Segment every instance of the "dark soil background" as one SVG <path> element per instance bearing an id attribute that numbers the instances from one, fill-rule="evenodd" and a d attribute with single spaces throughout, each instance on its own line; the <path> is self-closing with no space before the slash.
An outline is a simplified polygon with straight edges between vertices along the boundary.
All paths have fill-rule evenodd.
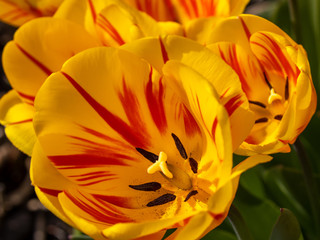
<path id="1" fill-rule="evenodd" d="M 63 240 L 68 239 L 72 232 L 71 228 L 56 217 L 42 206 L 35 194 L 29 178 L 29 172 L 30 158 L 18 150 L 9 142 L 4 133 L 4 128 L 0 124 L 0 240 Z M 12 39 L 16 28 L 0 22 L 0 55 L 2 55 L 2 50 L 6 43 Z M 0 64 L 0 97 L 11 89 L 3 71 L 1 61 Z M 260 0 L 252 1 L 247 9 L 251 13 L 262 11 L 266 8 L 267 1 Z"/>

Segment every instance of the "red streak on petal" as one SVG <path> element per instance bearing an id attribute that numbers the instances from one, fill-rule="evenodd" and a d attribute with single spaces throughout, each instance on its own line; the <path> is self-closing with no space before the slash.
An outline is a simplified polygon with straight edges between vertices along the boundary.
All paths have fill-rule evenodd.
<path id="1" fill-rule="evenodd" d="M 186 0 L 181 0 L 179 1 L 182 6 L 182 7 L 185 11 L 186 13 L 189 17 L 190 19 L 192 16 L 191 11 L 188 6 L 186 2 Z"/>
<path id="2" fill-rule="evenodd" d="M 282 50 L 278 44 L 276 43 L 274 39 L 264 33 L 260 33 L 269 40 L 272 45 L 272 49 L 275 54 L 279 59 L 287 74 L 290 79 L 294 79 L 293 80 L 296 85 L 297 77 L 299 76 L 300 72 L 300 71 L 296 66 L 296 70 L 293 69 L 287 58 L 284 54 Z"/>
<path id="3" fill-rule="evenodd" d="M 48 189 L 46 188 L 38 187 L 43 193 L 56 197 L 59 196 L 57 195 L 63 191 L 60 190 Z"/>
<path id="4" fill-rule="evenodd" d="M 291 143 L 290 142 L 289 140 L 285 140 L 279 139 L 279 141 L 286 145 L 287 144 Z"/>
<path id="5" fill-rule="evenodd" d="M 163 61 L 165 64 L 169 59 L 168 54 L 166 50 L 162 40 L 160 36 L 159 39 L 161 50 Z"/>
<path id="6" fill-rule="evenodd" d="M 195 15 L 195 17 L 199 17 L 199 11 L 196 0 L 191 0 L 192 7 L 194 11 Z"/>
<path id="7" fill-rule="evenodd" d="M 230 89 L 230 88 L 231 87 L 227 88 L 223 94 L 218 98 L 223 99 L 227 93 Z"/>
<path id="8" fill-rule="evenodd" d="M 92 1 L 93 0 L 88 0 L 89 7 L 91 12 L 92 17 L 94 22 L 96 22 L 97 15 L 95 10 L 94 5 Z"/>
<path id="9" fill-rule="evenodd" d="M 226 218 L 227 213 L 213 214 L 215 213 L 209 212 L 210 214 L 214 219 L 220 221 L 218 220 L 222 220 Z"/>
<path id="10" fill-rule="evenodd" d="M 124 208 L 131 208 L 131 205 L 128 197 L 113 196 L 101 195 L 96 194 L 98 195 L 93 195 L 95 198 L 112 204 L 116 206 L 118 206 Z"/>
<path id="11" fill-rule="evenodd" d="M 218 119 L 216 118 L 215 117 L 212 127 L 211 132 L 214 143 L 216 142 L 215 135 L 215 134 L 217 127 L 218 123 Z"/>
<path id="12" fill-rule="evenodd" d="M 201 131 L 196 121 L 193 116 L 188 109 L 184 104 L 182 104 L 180 109 L 183 115 L 184 123 L 185 127 L 185 131 L 188 136 L 193 136 L 197 133 L 201 133 Z M 180 113 L 179 114 L 180 116 Z"/>
<path id="13" fill-rule="evenodd" d="M 118 146 L 129 149 L 132 149 L 132 146 L 124 143 L 124 142 L 117 140 L 106 135 L 89 128 L 82 126 L 80 126 L 84 131 L 96 137 L 104 140 L 107 141 L 111 142 L 117 145 Z M 81 139 L 74 136 L 69 136 L 76 139 L 82 140 L 88 143 L 89 143 L 89 141 L 82 138 Z M 95 145 L 98 145 L 96 144 L 98 143 L 94 142 Z M 100 146 L 102 146 L 101 143 Z"/>
<path id="14" fill-rule="evenodd" d="M 241 23 L 243 28 L 249 42 L 251 35 L 251 33 L 245 22 L 241 16 L 238 16 L 239 19 Z"/>
<path id="15" fill-rule="evenodd" d="M 28 95 L 18 91 L 17 92 L 19 96 L 28 100 L 32 102 L 34 102 L 35 98 L 35 96 Z"/>
<path id="16" fill-rule="evenodd" d="M 241 99 L 241 95 L 237 95 L 233 97 L 224 105 L 229 115 L 230 117 L 236 109 L 245 101 L 241 100 L 239 99 Z"/>
<path id="17" fill-rule="evenodd" d="M 220 55 L 224 61 L 232 67 L 239 77 L 239 79 L 240 79 L 243 91 L 247 94 L 251 91 L 250 86 L 249 86 L 243 73 L 242 70 L 241 66 L 237 58 L 237 54 L 236 45 L 234 44 L 230 46 L 230 47 L 228 50 L 229 55 L 227 58 L 221 48 L 219 46 L 219 51 Z"/>
<path id="18" fill-rule="evenodd" d="M 148 139 L 150 137 L 147 132 L 144 121 L 142 121 L 142 119 L 140 115 L 140 107 L 139 102 L 135 94 L 134 93 L 126 84 L 124 77 L 123 78 L 122 84 L 123 86 L 123 93 L 119 92 L 119 97 L 126 114 L 131 125 L 135 127 L 138 132 L 144 132 Z"/>
<path id="19" fill-rule="evenodd" d="M 62 73 L 82 96 L 109 126 L 117 132 L 129 143 L 133 146 L 145 149 L 147 149 L 150 144 L 148 139 L 145 134 L 138 131 L 134 126 L 130 126 L 117 116 L 113 114 L 109 111 L 103 106 L 99 103 L 88 93 L 72 78 L 66 73 L 62 72 Z"/>
<path id="20" fill-rule="evenodd" d="M 39 61 L 24 49 L 17 43 L 15 42 L 16 45 L 19 50 L 31 61 L 36 65 L 38 65 L 36 66 L 40 68 L 39 69 L 43 71 L 47 76 L 51 75 L 52 71 L 47 68 L 44 64 Z"/>
<path id="21" fill-rule="evenodd" d="M 151 68 L 149 76 L 149 80 L 146 86 L 145 92 L 148 105 L 152 118 L 154 122 L 158 128 L 160 132 L 160 133 L 164 133 L 167 128 L 167 123 L 164 106 L 163 100 L 164 98 L 164 89 L 161 78 L 159 81 L 159 89 L 157 90 L 153 88 L 152 73 L 152 68 Z"/>
<path id="22" fill-rule="evenodd" d="M 57 168 L 62 169 L 66 169 L 64 168 L 59 168 L 62 167 L 67 167 L 75 169 L 84 168 L 89 168 L 107 166 L 114 165 L 121 166 L 125 166 L 129 165 L 125 163 L 125 160 L 132 160 L 131 158 L 125 155 L 121 154 L 113 153 L 114 154 L 111 153 L 106 156 L 102 156 L 90 154 L 83 154 L 65 155 L 47 156 L 50 160 Z M 100 153 L 95 153 L 98 154 Z"/>
<path id="23" fill-rule="evenodd" d="M 91 200 L 90 200 L 82 195 L 85 198 L 84 201 L 71 195 L 70 193 L 66 192 L 65 191 L 65 195 L 78 207 L 85 212 L 92 216 L 94 219 L 103 223 L 112 224 L 123 222 L 132 222 L 129 219 L 121 215 L 114 214 L 114 213 L 105 208 L 100 207 L 99 205 Z"/>
<path id="24" fill-rule="evenodd" d="M 105 18 L 106 17 L 101 14 L 99 14 L 99 18 L 97 20 L 97 25 L 101 27 L 102 29 L 106 31 L 108 35 L 114 39 L 119 45 L 121 45 L 125 44 L 125 42 L 119 33 L 116 29 L 110 22 L 109 20 Z"/>
<path id="25" fill-rule="evenodd" d="M 249 144 L 258 144 L 258 142 L 253 136 L 249 135 L 245 140 L 245 142 L 247 142 Z"/>
<path id="26" fill-rule="evenodd" d="M 114 178 L 103 179 L 94 181 L 92 182 L 80 184 L 77 185 L 81 186 L 85 186 L 83 187 L 88 186 L 89 186 L 103 182 L 110 181 L 111 180 L 118 179 L 114 177 Z"/>
<path id="27" fill-rule="evenodd" d="M 33 119 L 25 119 L 25 120 L 14 122 L 8 124 L 7 126 L 18 125 L 16 124 L 21 124 L 29 122 L 32 122 Z"/>

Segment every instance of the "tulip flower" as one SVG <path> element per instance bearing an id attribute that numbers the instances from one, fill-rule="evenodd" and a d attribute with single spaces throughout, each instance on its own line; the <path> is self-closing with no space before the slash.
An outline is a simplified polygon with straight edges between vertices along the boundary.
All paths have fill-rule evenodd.
<path id="1" fill-rule="evenodd" d="M 33 19 L 40 17 L 47 16 L 51 16 L 55 13 L 59 6 L 63 1 L 63 0 L 23 0 L 0 0 L 0 20 L 9 24 L 16 26 L 20 26 L 25 23 Z"/>
<path id="2" fill-rule="evenodd" d="M 51 75 L 46 81 L 37 95 L 35 104 L 36 112 L 34 123 L 37 139 L 31 163 L 31 178 L 39 198 L 45 206 L 62 219 L 95 239 L 161 239 L 167 229 L 178 228 L 169 239 L 197 239 L 221 223 L 226 216 L 236 191 L 240 173 L 258 163 L 268 161 L 270 157 L 257 155 L 245 160 L 232 169 L 232 143 L 228 113 L 219 98 L 211 83 L 191 67 L 177 60 L 167 60 L 160 72 L 140 57 L 122 49 L 101 47 L 84 51 L 69 59 L 63 66 L 61 70 Z M 223 80 L 221 73 L 231 69 L 219 58 L 215 63 L 225 67 L 216 72 L 216 78 Z"/>
<path id="3" fill-rule="evenodd" d="M 236 1 L 232 0 L 223 1 L 219 0 L 166 0 L 162 1 L 152 0 L 123 0 L 135 7 L 139 10 L 147 13 L 151 16 L 158 21 L 176 21 L 184 23 L 190 20 L 206 17 L 227 17 L 236 15 L 241 14 L 244 10 L 245 6 L 248 4 L 249 0 L 240 0 Z"/>
<path id="4" fill-rule="evenodd" d="M 236 71 L 239 76 L 243 90 L 250 104 L 250 108 L 255 114 L 255 125 L 246 139 L 239 148 L 238 153 L 246 155 L 248 154 L 263 153 L 267 154 L 279 152 L 286 152 L 290 151 L 289 144 L 294 143 L 299 134 L 305 129 L 316 109 L 316 95 L 312 80 L 307 54 L 302 46 L 294 42 L 291 38 L 275 25 L 263 18 L 251 15 L 240 15 L 240 16 L 222 20 L 213 30 L 208 38 L 204 40 L 208 48 L 217 54 Z M 238 120 L 244 122 L 246 119 Z"/>
<path id="5" fill-rule="evenodd" d="M 123 44 L 145 36 L 157 36 L 163 34 L 173 33 L 182 34 L 181 27 L 176 23 L 171 23 L 159 24 L 149 16 L 145 14 L 116 1 L 108 0 L 110 1 L 103 1 L 103 5 L 95 5 L 90 1 L 78 1 L 72 5 L 72 1 L 65 1 L 61 6 L 55 17 L 39 18 L 29 22 L 20 27 L 15 34 L 13 41 L 9 42 L 6 46 L 3 53 L 3 66 L 7 77 L 13 89 L 11 93 L 4 97 L 0 101 L 0 123 L 6 126 L 6 134 L 12 143 L 22 151 L 31 156 L 35 138 L 32 123 L 33 107 L 34 99 L 38 90 L 49 75 L 54 72 L 59 70 L 64 62 L 77 53 L 89 48 L 106 45 L 119 46 Z M 86 22 L 80 21 L 86 17 Z M 93 3 L 97 4 L 98 0 Z"/>

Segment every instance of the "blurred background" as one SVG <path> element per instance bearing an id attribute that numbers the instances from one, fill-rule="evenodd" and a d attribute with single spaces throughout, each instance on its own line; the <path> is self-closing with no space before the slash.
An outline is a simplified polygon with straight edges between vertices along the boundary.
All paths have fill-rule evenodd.
<path id="1" fill-rule="evenodd" d="M 311 210 L 306 199 L 306 195 L 303 184 L 303 180 L 296 154 L 293 150 L 291 154 L 278 154 L 274 156 L 277 160 L 263 166 L 259 166 L 243 174 L 235 202 L 235 204 L 241 212 L 255 240 L 264 240 L 269 239 L 270 232 L 280 213 L 280 207 L 289 207 L 297 217 L 302 227 L 302 232 L 309 232 L 304 239 L 314 239 L 312 234 L 318 226 L 314 226 L 308 217 Z M 30 163 L 30 158 L 17 150 L 5 137 L 3 126 L 0 126 L 0 240 L 69 240 L 73 230 L 44 208 L 37 198 L 31 185 L 28 172 Z M 313 79 L 318 79 L 317 53 L 314 49 L 316 38 L 308 34 L 313 28 L 309 25 L 310 17 L 301 12 L 298 21 L 301 29 L 300 36 L 296 34 L 290 20 L 288 0 L 252 0 L 248 6 L 245 12 L 263 16 L 274 22 L 291 36 L 304 45 L 309 55 L 311 65 L 313 72 Z M 320 132 L 318 112 L 301 138 L 312 160 L 312 167 L 316 175 L 320 172 L 319 150 L 315 150 Z M 237 240 L 229 223 L 225 221 L 223 225 L 208 235 L 204 239 L 225 240 Z M 0 22 L 0 53 L 7 42 L 12 39 L 16 28 Z M 0 97 L 12 88 L 8 83 L 0 63 Z M 306 1 L 302 0 L 298 2 L 303 5 Z M 315 84 L 317 89 L 319 84 Z"/>

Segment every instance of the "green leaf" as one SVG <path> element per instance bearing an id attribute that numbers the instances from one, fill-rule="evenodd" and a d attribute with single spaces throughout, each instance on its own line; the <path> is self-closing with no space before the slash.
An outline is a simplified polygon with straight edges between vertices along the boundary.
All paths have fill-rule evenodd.
<path id="1" fill-rule="evenodd" d="M 301 171 L 293 169 L 286 168 L 282 166 L 276 166 L 265 171 L 264 176 L 264 181 L 266 185 L 268 196 L 281 207 L 285 207 L 290 209 L 297 217 L 308 239 L 317 239 L 315 236 L 315 230 L 317 226 L 313 223 L 310 205 L 307 197 L 307 193 L 305 188 L 304 181 Z"/>
<path id="2" fill-rule="evenodd" d="M 232 205 L 229 211 L 228 218 L 233 228 L 238 240 L 251 240 L 253 239 L 251 234 L 241 214 L 236 207 Z"/>
<path id="3" fill-rule="evenodd" d="M 237 237 L 233 234 L 227 231 L 217 228 L 213 230 L 212 231 L 202 238 L 200 239 L 203 240 L 213 240 L 211 239 L 218 240 L 237 240 Z"/>
<path id="4" fill-rule="evenodd" d="M 274 227 L 271 235 L 270 240 L 297 240 L 301 239 L 301 232 L 299 223 L 297 219 L 293 213 L 289 210 L 282 207 L 280 215 Z"/>
<path id="5" fill-rule="evenodd" d="M 266 198 L 261 199 L 256 197 L 240 185 L 238 189 L 236 197 L 234 201 L 234 204 L 240 212 L 249 230 L 252 235 L 253 239 L 258 240 L 268 240 L 272 230 L 274 223 L 277 219 L 279 214 L 279 207 L 273 202 Z"/>

